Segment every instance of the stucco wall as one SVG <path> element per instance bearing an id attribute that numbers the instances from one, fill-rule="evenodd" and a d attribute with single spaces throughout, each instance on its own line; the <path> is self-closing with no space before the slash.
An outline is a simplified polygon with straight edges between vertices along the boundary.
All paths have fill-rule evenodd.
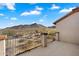
<path id="1" fill-rule="evenodd" d="M 1 40 L 0 43 L 0 56 L 4 56 L 4 40 Z"/>
<path id="2" fill-rule="evenodd" d="M 79 44 L 79 12 L 76 13 L 72 14 L 74 15 L 71 15 L 63 20 L 62 20 L 56 24 L 56 27 L 59 32 L 59 39 L 63 41 L 74 43 Z"/>

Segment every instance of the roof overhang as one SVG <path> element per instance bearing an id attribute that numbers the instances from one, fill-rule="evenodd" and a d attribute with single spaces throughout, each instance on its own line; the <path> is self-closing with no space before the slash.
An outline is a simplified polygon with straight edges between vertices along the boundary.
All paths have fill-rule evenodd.
<path id="1" fill-rule="evenodd" d="M 78 7 L 74 9 L 66 15 L 61 18 L 58 20 L 52 23 L 55 24 L 59 22 L 69 16 L 77 12 L 79 12 L 79 7 Z"/>

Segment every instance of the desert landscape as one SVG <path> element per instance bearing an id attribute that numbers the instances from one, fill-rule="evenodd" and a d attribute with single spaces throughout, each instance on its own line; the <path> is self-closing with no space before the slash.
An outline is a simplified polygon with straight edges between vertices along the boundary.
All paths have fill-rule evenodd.
<path id="1" fill-rule="evenodd" d="M 74 55 L 79 56 L 79 50 L 78 52 L 79 48 L 79 3 L 37 3 L 33 4 L 27 3 L 1 3 L 0 6 L 0 20 L 1 18 L 0 25 L 0 47 L 1 47 L 0 51 L 0 55 L 3 56 L 3 55 L 6 56 L 29 56 L 27 55 L 31 56 L 35 55 L 35 56 L 39 55 L 37 56 L 54 56 L 55 54 L 55 56 L 59 55 L 57 56 L 63 55 L 61 56 Z"/>
<path id="2" fill-rule="evenodd" d="M 1 34 L 3 35 L 7 35 L 8 39 L 7 37 L 6 44 L 6 55 L 10 55 L 8 56 L 12 55 L 16 55 L 25 51 L 29 51 L 33 49 L 42 45 L 43 36 L 46 36 L 41 33 L 47 33 L 46 37 L 47 41 L 47 43 L 55 41 L 55 36 L 54 38 L 56 30 L 55 28 L 47 27 L 44 26 L 39 24 L 33 23 L 35 24 L 27 25 L 23 25 L 15 26 L 7 28 L 1 30 Z"/>

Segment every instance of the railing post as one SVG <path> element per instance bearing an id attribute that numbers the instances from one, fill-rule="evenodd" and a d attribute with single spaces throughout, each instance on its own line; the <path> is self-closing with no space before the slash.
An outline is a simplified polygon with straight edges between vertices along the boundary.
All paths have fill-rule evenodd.
<path id="1" fill-rule="evenodd" d="M 59 41 L 60 41 L 59 36 L 59 32 L 56 32 L 56 40 Z"/>
<path id="2" fill-rule="evenodd" d="M 46 36 L 47 38 L 47 33 L 42 33 L 42 40 L 41 38 L 42 43 L 42 47 L 47 47 L 47 40 Z"/>

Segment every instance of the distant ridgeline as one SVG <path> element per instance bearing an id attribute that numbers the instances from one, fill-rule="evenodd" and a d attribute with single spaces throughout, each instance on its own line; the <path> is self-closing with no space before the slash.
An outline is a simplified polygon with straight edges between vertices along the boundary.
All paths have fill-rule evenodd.
<path id="1" fill-rule="evenodd" d="M 40 24 L 34 23 L 35 24 L 27 25 L 20 25 L 9 27 L 8 27 L 4 29 L 0 30 L 0 34 L 7 34 L 8 36 L 12 36 L 16 34 L 23 34 L 21 35 L 26 34 L 33 32 L 37 32 L 35 31 L 40 32 L 45 32 L 46 29 L 55 28 L 55 26 L 47 27 Z"/>

